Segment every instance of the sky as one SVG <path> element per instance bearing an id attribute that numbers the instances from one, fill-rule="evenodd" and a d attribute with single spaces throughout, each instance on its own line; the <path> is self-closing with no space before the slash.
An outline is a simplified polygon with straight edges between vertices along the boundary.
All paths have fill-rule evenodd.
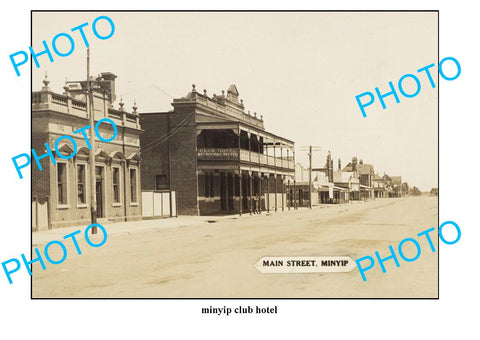
<path id="1" fill-rule="evenodd" d="M 33 14 L 32 46 L 34 51 L 42 51 L 42 39 L 50 46 L 54 35 L 69 31 L 75 42 L 74 52 L 68 58 L 55 55 L 52 63 L 45 55 L 39 57 L 40 69 L 33 66 L 32 85 L 34 91 L 40 90 L 47 70 L 52 91 L 61 93 L 65 80 L 83 80 L 86 76 L 86 48 L 79 34 L 70 32 L 72 28 L 88 21 L 85 33 L 91 48 L 91 73 L 112 72 L 117 75 L 115 109 L 121 97 L 130 111 L 135 99 L 139 112 L 170 111 L 173 98 L 185 96 L 194 84 L 199 92 L 206 88 L 208 95 L 219 94 L 235 83 L 247 110 L 263 115 L 265 127 L 268 131 L 294 141 L 296 148 L 296 160 L 306 166 L 308 157 L 300 148 L 309 145 L 322 147 L 313 156 L 313 167 L 323 167 L 328 150 L 332 154 L 335 168 L 339 157 L 344 167 L 355 156 L 374 166 L 376 173 L 402 176 L 402 180 L 427 192 L 438 184 L 438 86 L 432 89 L 424 73 L 417 73 L 418 69 L 433 63 L 432 74 L 437 85 L 438 43 L 438 21 L 436 12 L 326 12 L 267 13 L 235 12 L 226 13 L 115 12 L 41 12 Z M 363 117 L 354 96 L 379 88 L 382 93 L 389 92 L 388 82 L 392 81 L 398 93 L 398 80 L 407 73 L 417 75 L 421 82 L 421 90 L 415 98 L 406 98 L 399 93 L 400 104 L 391 96 L 385 98 L 387 108 L 383 110 L 376 97 L 374 104 L 366 108 L 367 118 Z M 96 38 L 91 29 L 92 23 L 99 15 L 108 15 L 115 23 L 115 34 L 105 41 Z M 100 20 L 97 29 L 102 34 L 109 33 L 109 25 Z M 413 83 L 405 80 L 405 92 L 415 92 Z M 57 47 L 63 51 L 68 50 L 68 45 L 59 38 Z"/>

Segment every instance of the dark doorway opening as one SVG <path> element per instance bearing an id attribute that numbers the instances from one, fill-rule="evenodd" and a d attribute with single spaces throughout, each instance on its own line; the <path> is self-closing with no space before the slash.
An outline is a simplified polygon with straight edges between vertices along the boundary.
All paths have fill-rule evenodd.
<path id="1" fill-rule="evenodd" d="M 103 210 L 103 167 L 96 167 L 95 171 L 96 173 L 96 202 L 97 218 L 102 218 L 104 217 Z"/>

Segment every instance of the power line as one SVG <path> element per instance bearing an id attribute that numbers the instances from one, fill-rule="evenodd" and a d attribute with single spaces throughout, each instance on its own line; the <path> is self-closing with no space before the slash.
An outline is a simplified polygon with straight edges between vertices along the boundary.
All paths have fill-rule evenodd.
<path id="1" fill-rule="evenodd" d="M 188 120 L 196 113 L 194 111 L 191 113 L 186 117 L 176 126 L 167 133 L 159 137 L 152 141 L 148 144 L 143 147 L 142 148 L 143 151 L 147 151 L 157 146 L 162 144 L 179 132 L 182 128 L 188 124 Z"/>
<path id="2" fill-rule="evenodd" d="M 162 136 L 159 137 L 145 146 L 144 148 L 149 148 L 157 145 L 160 144 L 175 134 L 183 127 L 187 125 L 187 122 L 189 118 L 193 115 L 193 112 L 190 114 L 185 118 L 176 126 L 172 129 L 166 134 Z"/>
<path id="3" fill-rule="evenodd" d="M 175 97 L 163 89 L 158 86 L 157 84 L 153 83 L 152 84 L 142 87 L 142 88 L 131 91 L 124 93 L 121 94 L 123 95 L 127 95 L 134 94 L 139 92 L 143 92 L 144 90 L 152 88 L 159 91 L 173 99 Z"/>

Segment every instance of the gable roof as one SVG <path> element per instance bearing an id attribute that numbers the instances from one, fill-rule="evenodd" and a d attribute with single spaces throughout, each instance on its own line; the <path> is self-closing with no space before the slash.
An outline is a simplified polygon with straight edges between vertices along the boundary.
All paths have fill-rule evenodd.
<path id="1" fill-rule="evenodd" d="M 357 167 L 359 174 L 364 175 L 369 175 L 374 173 L 373 165 L 369 164 L 358 164 Z"/>
<path id="2" fill-rule="evenodd" d="M 390 176 L 392 182 L 399 183 L 401 184 L 402 180 L 401 176 Z"/>
<path id="3" fill-rule="evenodd" d="M 227 93 L 229 93 L 233 95 L 238 97 L 239 95 L 238 89 L 236 88 L 235 84 L 233 84 L 228 88 Z"/>
<path id="4" fill-rule="evenodd" d="M 374 174 L 374 170 L 373 165 L 369 164 L 361 164 L 357 163 L 356 167 L 359 174 L 363 175 L 367 175 Z M 341 170 L 345 172 L 349 172 L 353 171 L 353 167 L 351 162 Z"/>

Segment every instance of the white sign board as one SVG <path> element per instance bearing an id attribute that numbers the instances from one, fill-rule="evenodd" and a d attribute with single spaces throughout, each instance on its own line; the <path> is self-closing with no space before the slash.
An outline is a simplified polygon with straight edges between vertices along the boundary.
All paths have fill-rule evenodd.
<path id="1" fill-rule="evenodd" d="M 256 268 L 262 273 L 311 273 L 334 272 L 348 272 L 354 269 L 356 266 L 355 262 L 348 256 L 297 256 L 293 257 L 262 257 L 256 264 Z"/>

